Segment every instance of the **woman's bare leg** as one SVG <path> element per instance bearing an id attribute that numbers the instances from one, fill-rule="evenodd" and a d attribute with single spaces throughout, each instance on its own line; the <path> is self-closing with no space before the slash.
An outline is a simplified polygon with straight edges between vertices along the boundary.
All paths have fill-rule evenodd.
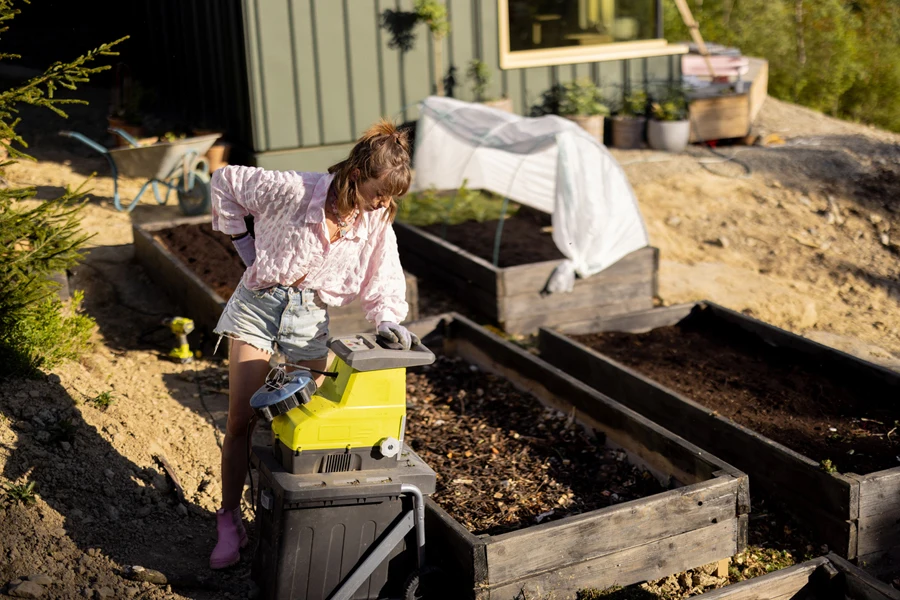
<path id="1" fill-rule="evenodd" d="M 222 461 L 222 508 L 228 511 L 238 507 L 248 470 L 247 458 L 248 426 L 254 416 L 250 403 L 250 398 L 265 382 L 266 376 L 270 369 L 269 362 L 270 355 L 239 340 L 231 340 L 231 348 L 229 370 L 229 405 L 225 438 L 223 442 Z M 327 363 L 325 359 L 295 363 L 320 371 L 325 370 Z M 321 386 L 324 376 L 316 376 L 316 383 Z"/>

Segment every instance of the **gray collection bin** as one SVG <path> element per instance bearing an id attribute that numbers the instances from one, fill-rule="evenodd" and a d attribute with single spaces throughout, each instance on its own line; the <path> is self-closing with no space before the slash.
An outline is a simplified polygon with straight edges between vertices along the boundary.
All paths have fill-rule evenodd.
<path id="1" fill-rule="evenodd" d="M 294 475 L 286 471 L 274 455 L 271 447 L 255 447 L 252 460 L 259 473 L 256 520 L 259 543 L 253 562 L 253 579 L 259 585 L 265 600 L 286 600 L 290 599 L 325 600 L 333 593 L 393 525 L 409 515 L 413 508 L 412 499 L 401 493 L 401 484 L 416 485 L 425 496 L 435 491 L 435 472 L 405 446 L 400 466 L 391 469 Z M 416 568 L 416 545 L 414 528 L 388 555 L 352 596 L 353 600 L 373 600 L 390 596 L 397 597 L 407 576 Z"/>

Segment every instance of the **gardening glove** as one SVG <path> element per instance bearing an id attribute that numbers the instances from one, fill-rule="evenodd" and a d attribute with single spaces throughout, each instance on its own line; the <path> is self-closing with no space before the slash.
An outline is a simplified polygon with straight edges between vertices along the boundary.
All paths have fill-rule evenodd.
<path id="1" fill-rule="evenodd" d="M 231 240 L 244 264 L 248 267 L 252 266 L 256 259 L 256 254 L 255 241 L 253 237 L 249 235 L 244 235 L 246 236 Z"/>
<path id="2" fill-rule="evenodd" d="M 403 350 L 409 350 L 412 346 L 420 343 L 419 338 L 403 326 L 393 322 L 380 322 L 376 329 L 378 335 L 390 342 L 401 344 Z"/>

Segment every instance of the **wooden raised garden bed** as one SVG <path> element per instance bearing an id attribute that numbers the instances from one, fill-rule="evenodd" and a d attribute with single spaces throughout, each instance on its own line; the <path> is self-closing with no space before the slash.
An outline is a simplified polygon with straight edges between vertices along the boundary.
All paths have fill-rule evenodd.
<path id="1" fill-rule="evenodd" d="M 664 308 L 606 320 L 586 329 L 540 330 L 540 355 L 598 390 L 747 473 L 753 482 L 780 500 L 832 550 L 877 571 L 900 565 L 900 428 L 900 374 L 708 302 Z"/>
<path id="2" fill-rule="evenodd" d="M 835 554 L 830 554 L 779 571 L 702 594 L 695 597 L 699 600 L 900 600 L 900 592 L 866 573 Z"/>
<path id="3" fill-rule="evenodd" d="M 210 332 L 214 329 L 231 293 L 240 280 L 244 269 L 227 236 L 211 231 L 209 216 L 198 216 L 133 225 L 134 246 L 136 259 L 143 265 L 154 282 L 165 290 L 175 302 L 198 327 Z M 365 318 L 358 299 L 350 304 L 339 308 L 329 307 L 331 336 L 374 330 Z M 418 299 L 416 278 L 406 273 L 407 300 L 409 307 L 408 321 L 418 318 Z M 176 248 L 172 248 L 172 232 L 177 230 Z"/>
<path id="4" fill-rule="evenodd" d="M 605 270 L 585 279 L 577 279 L 572 293 L 542 294 L 551 273 L 563 259 L 549 233 L 544 232 L 529 212 L 524 209 L 504 222 L 498 266 L 493 265 L 493 247 L 497 221 L 477 222 L 471 221 L 445 227 L 439 224 L 423 228 L 401 223 L 395 224 L 402 263 L 419 277 L 428 277 L 443 284 L 446 290 L 497 323 L 509 333 L 520 334 L 534 333 L 540 326 L 553 326 L 566 323 L 590 323 L 594 318 L 649 309 L 657 292 L 658 250 L 650 246 L 633 252 Z"/>
<path id="5" fill-rule="evenodd" d="M 406 441 L 438 474 L 437 491 L 428 502 L 426 525 L 429 552 L 438 553 L 444 568 L 466 583 L 465 598 L 509 600 L 524 590 L 528 598 L 552 592 L 555 598 L 574 598 L 578 589 L 624 585 L 665 576 L 730 557 L 746 547 L 749 492 L 746 475 L 534 356 L 459 315 L 450 314 L 409 325 L 439 356 L 434 365 L 409 370 L 407 382 L 409 414 Z"/>

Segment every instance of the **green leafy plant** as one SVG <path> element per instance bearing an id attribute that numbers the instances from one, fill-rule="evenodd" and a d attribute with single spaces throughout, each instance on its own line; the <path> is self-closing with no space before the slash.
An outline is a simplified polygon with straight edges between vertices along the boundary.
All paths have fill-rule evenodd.
<path id="1" fill-rule="evenodd" d="M 558 114 L 565 116 L 581 115 L 585 116 L 608 115 L 610 111 L 604 102 L 600 89 L 590 79 L 582 79 L 564 84 L 559 101 Z"/>
<path id="2" fill-rule="evenodd" d="M 646 114 L 648 99 L 647 93 L 642 90 L 634 90 L 624 96 L 619 113 L 619 115 L 627 117 L 641 117 Z"/>
<path id="3" fill-rule="evenodd" d="M 681 121 L 687 119 L 688 113 L 688 107 L 686 97 L 684 91 L 681 87 L 674 86 L 666 90 L 650 103 L 650 111 L 653 118 L 660 121 Z"/>
<path id="4" fill-rule="evenodd" d="M 836 473 L 838 472 L 837 468 L 830 459 L 825 459 L 820 462 L 820 468 L 824 471 L 828 473 Z"/>
<path id="5" fill-rule="evenodd" d="M 434 84 L 437 95 L 444 95 L 444 84 L 442 60 L 442 46 L 441 41 L 450 31 L 451 27 L 446 6 L 439 0 L 415 0 L 414 11 L 403 11 L 388 9 L 381 14 L 381 27 L 387 31 L 391 37 L 387 45 L 404 53 L 412 49 L 415 39 L 414 27 L 421 23 L 426 25 L 433 38 L 432 55 L 434 78 Z"/>
<path id="6" fill-rule="evenodd" d="M 36 497 L 34 492 L 35 482 L 33 481 L 26 484 L 3 484 L 4 498 L 5 503 L 10 504 L 17 504 L 30 505 L 36 503 Z"/>
<path id="7" fill-rule="evenodd" d="M 113 404 L 115 400 L 111 391 L 106 391 L 101 393 L 96 396 L 89 399 L 89 402 L 97 408 L 101 410 L 106 410 Z"/>
<path id="8" fill-rule="evenodd" d="M 467 77 L 472 83 L 472 90 L 476 99 L 483 101 L 488 100 L 485 96 L 485 92 L 490 82 L 492 76 L 489 66 L 484 62 L 479 59 L 474 59 L 468 64 Z"/>
<path id="9" fill-rule="evenodd" d="M 468 188 L 465 180 L 460 187 L 451 194 L 441 193 L 434 189 L 408 194 L 399 204 L 397 217 L 399 221 L 417 226 L 426 226 L 440 223 L 447 224 L 456 224 L 471 220 L 482 221 L 498 219 L 502 212 L 502 199 L 492 194 Z M 505 214 L 512 215 L 518 210 L 518 204 L 509 203 Z"/>
<path id="10" fill-rule="evenodd" d="M 0 187 L 0 377 L 15 374 L 34 376 L 43 368 L 49 368 L 63 358 L 75 356 L 86 347 L 93 321 L 78 313 L 81 296 L 68 305 L 57 298 L 58 284 L 52 281 L 51 275 L 67 271 L 81 260 L 81 250 L 89 238 L 79 230 L 85 192 L 82 187 L 67 190 L 63 196 L 34 206 L 20 202 L 36 196 L 35 187 Z M 74 90 L 93 75 L 110 67 L 89 65 L 102 57 L 116 55 L 112 48 L 124 39 L 103 45 L 70 62 L 56 62 L 40 75 L 0 93 L 0 140 L 9 140 L 24 148 L 28 145 L 16 132 L 19 108 L 23 105 L 45 108 L 63 117 L 67 116 L 62 107 L 71 104 L 86 104 L 82 100 L 56 97 L 59 89 Z M 0 0 L 0 34 L 9 28 L 5 25 L 19 13 L 12 0 Z M 33 160 L 30 156 L 3 141 L 10 159 L 0 164 L 0 169 L 20 159 Z M 0 59 L 21 58 L 16 55 L 0 54 Z"/>

